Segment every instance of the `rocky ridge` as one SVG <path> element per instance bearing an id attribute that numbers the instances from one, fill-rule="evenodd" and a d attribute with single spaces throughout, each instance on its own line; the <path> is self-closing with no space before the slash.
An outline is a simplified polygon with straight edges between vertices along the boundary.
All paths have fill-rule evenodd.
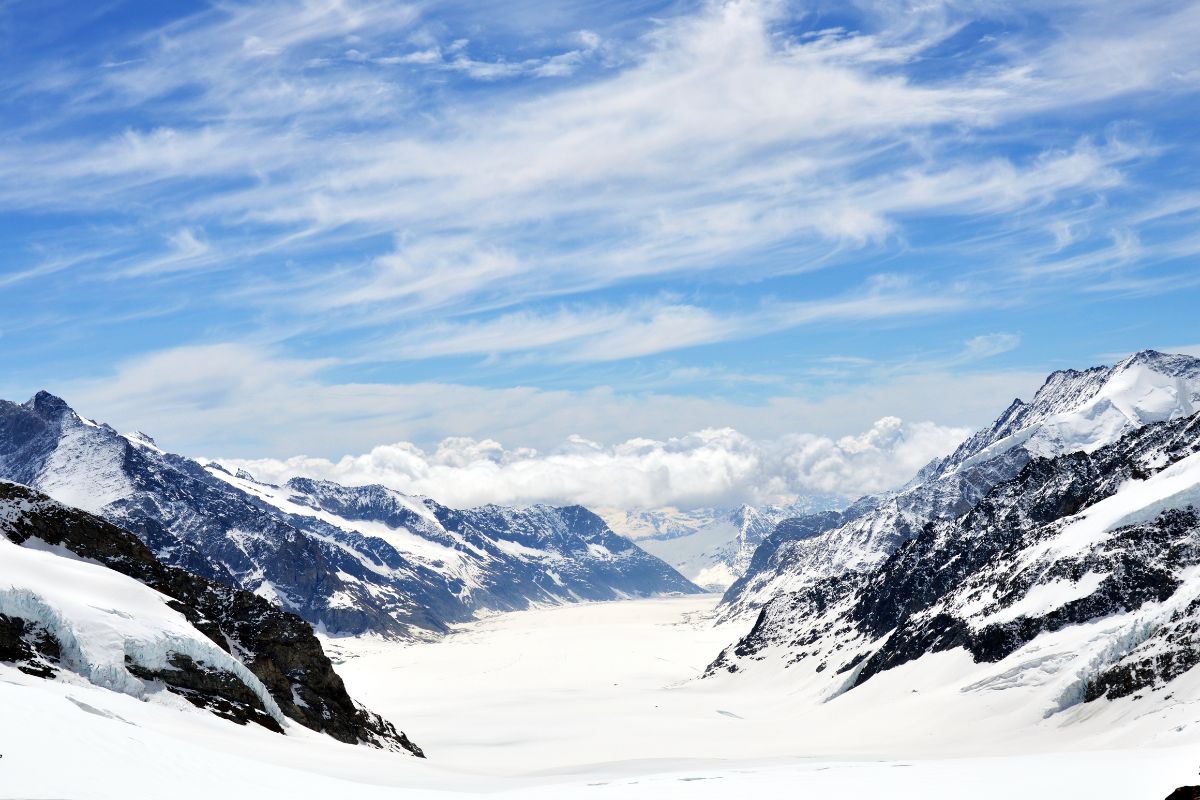
<path id="1" fill-rule="evenodd" d="M 1029 403 L 1017 399 L 990 425 L 966 440 L 948 457 L 931 462 L 905 486 L 892 493 L 860 499 L 838 514 L 822 513 L 782 521 L 755 553 L 745 575 L 733 584 L 722 599 L 722 615 L 727 618 L 749 615 L 776 595 L 800 589 L 822 579 L 850 572 L 869 572 L 932 521 L 953 519 L 971 510 L 995 485 L 1013 478 L 1034 458 L 1093 451 L 1146 424 L 1189 416 L 1200 409 L 1200 358 L 1142 351 L 1111 367 L 1059 371 L 1051 374 Z"/>
<path id="2" fill-rule="evenodd" d="M 1019 663 L 1002 678 L 1012 684 L 1024 680 L 1057 680 L 1051 713 L 1081 703 L 1160 690 L 1200 661 L 1200 415 L 1147 424 L 1094 451 L 1033 458 L 1013 479 L 996 485 L 973 509 L 958 518 L 929 522 L 918 535 L 903 543 L 874 570 L 827 577 L 773 599 L 763 607 L 750 633 L 722 653 L 707 672 L 754 670 L 759 662 L 776 661 L 806 673 L 827 675 L 825 697 L 852 690 L 881 673 L 935 653 L 962 648 L 978 664 Z M 1053 638 L 1073 631 L 1087 633 L 1085 640 L 1052 657 L 1044 655 Z M 974 687 L 984 691 L 998 688 L 995 677 Z"/>

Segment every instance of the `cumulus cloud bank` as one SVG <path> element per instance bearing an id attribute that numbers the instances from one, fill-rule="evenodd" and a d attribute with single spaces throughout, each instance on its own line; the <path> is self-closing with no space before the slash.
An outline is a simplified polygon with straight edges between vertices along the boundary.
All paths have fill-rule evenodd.
<path id="1" fill-rule="evenodd" d="M 406 493 L 427 495 L 456 508 L 486 504 L 575 503 L 598 508 L 704 507 L 748 503 L 790 502 L 803 495 L 834 494 L 850 498 L 894 488 L 908 480 L 930 459 L 947 453 L 968 434 L 968 429 L 940 426 L 929 422 L 907 423 L 896 417 L 884 417 L 862 434 L 835 439 L 811 434 L 792 434 L 769 440 L 755 440 L 731 428 L 709 429 L 665 440 L 635 438 L 609 447 L 575 435 L 549 453 L 529 448 L 507 449 L 494 439 L 446 438 L 431 453 L 407 442 L 377 446 L 367 453 L 333 460 L 300 456 L 284 459 L 217 459 L 226 469 L 246 469 L 262 481 L 279 483 L 300 475 L 354 485 L 379 483 Z"/>

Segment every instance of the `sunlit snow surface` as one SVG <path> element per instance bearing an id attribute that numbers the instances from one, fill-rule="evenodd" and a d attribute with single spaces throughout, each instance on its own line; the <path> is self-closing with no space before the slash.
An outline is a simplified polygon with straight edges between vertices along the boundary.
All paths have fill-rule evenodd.
<path id="1" fill-rule="evenodd" d="M 804 681 L 787 672 L 694 681 L 714 651 L 738 633 L 706 622 L 714 596 L 577 605 L 502 615 L 461 627 L 443 642 L 402 645 L 365 638 L 330 643 L 352 695 L 399 723 L 430 754 L 427 762 L 338 743 L 301 729 L 284 738 L 254 726 L 242 728 L 193 709 L 166 707 L 90 686 L 35 679 L 0 666 L 0 797 L 130 798 L 135 797 L 441 798 L 470 795 L 546 798 L 997 798 L 1161 798 L 1177 785 L 1195 781 L 1200 748 L 1200 675 L 1186 674 L 1163 693 L 1138 701 L 1099 702 L 1043 719 L 1048 697 L 1037 681 L 1003 679 L 1004 664 L 977 666 L 962 652 L 941 653 L 892 671 L 826 704 L 813 700 Z M 988 685 L 966 688 L 986 674 Z"/>

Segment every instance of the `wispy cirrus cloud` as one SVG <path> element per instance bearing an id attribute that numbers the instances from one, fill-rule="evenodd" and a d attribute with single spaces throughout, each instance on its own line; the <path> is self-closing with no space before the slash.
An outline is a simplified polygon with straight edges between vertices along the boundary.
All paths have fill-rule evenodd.
<path id="1" fill-rule="evenodd" d="M 899 276 L 877 276 L 865 286 L 847 295 L 807 302 L 769 300 L 751 309 L 715 311 L 668 298 L 622 306 L 561 307 L 545 313 L 514 312 L 478 322 L 439 323 L 406 331 L 391 341 L 371 341 L 369 352 L 386 352 L 390 358 L 423 359 L 464 355 L 490 355 L 540 351 L 544 358 L 568 361 L 601 361 L 620 360 L 717 342 L 751 338 L 778 331 L 839 322 L 867 322 L 949 312 L 977 306 L 979 301 L 958 290 L 923 290 Z"/>
<path id="2" fill-rule="evenodd" d="M 3 232 L 11 267 L 3 310 L 30 356 L 23 373 L 43 382 L 73 357 L 66 346 L 47 357 L 45 340 L 99 330 L 107 359 L 131 364 L 152 348 L 203 348 L 235 340 L 271 349 L 275 362 L 338 364 L 341 387 L 412 380 L 499 391 L 564 383 L 623 391 L 606 364 L 645 360 L 648 374 L 773 374 L 765 387 L 807 376 L 810 393 L 843 391 L 824 356 L 843 353 L 907 373 L 923 358 L 927 369 L 968 371 L 982 359 L 1015 355 L 1015 329 L 1026 348 L 1039 340 L 1035 310 L 1158 296 L 1187 285 L 1197 245 L 1195 191 L 1186 178 L 1200 158 L 1182 114 L 1200 90 L 1200 13 L 1194 3 L 1141 0 L 1132 4 L 794 3 L 758 0 L 682 3 L 419 3 L 271 0 L 226 3 L 93 35 L 88 25 L 56 32 L 35 19 L 38 47 L 10 54 L 0 110 L 10 134 L 0 145 L 0 212 L 13 219 Z M 170 324 L 148 326 L 136 315 L 144 308 L 173 308 Z M 1146 330 L 1168 318 L 1125 303 Z M 460 375 L 468 361 L 483 377 Z"/>
<path id="3" fill-rule="evenodd" d="M 542 389 L 526 386 L 492 388 L 439 381 L 359 382 L 338 377 L 345 365 L 335 359 L 302 359 L 258 346 L 227 342 L 165 349 L 126 361 L 96 379 L 56 381 L 48 386 L 85 414 L 126 430 L 141 429 L 175 452 L 252 458 L 262 456 L 284 459 L 301 452 L 333 461 L 347 453 L 364 453 L 383 442 L 407 441 L 427 450 L 446 438 L 496 439 L 514 450 L 530 447 L 549 452 L 576 435 L 605 447 L 643 436 L 663 440 L 706 429 L 730 427 L 755 440 L 801 431 L 833 440 L 863 432 L 884 416 L 896 416 L 914 421 L 939 420 L 942 427 L 958 430 L 995 416 L 1015 396 L 1028 396 L 1044 378 L 1043 373 L 1011 370 L 957 374 L 946 366 L 914 364 L 899 372 L 855 363 L 854 370 L 871 369 L 871 382 L 842 381 L 837 390 L 816 398 L 794 384 L 750 376 L 765 388 L 766 397 L 732 398 L 708 392 L 679 395 L 679 384 L 698 381 L 709 387 L 714 379 L 745 383 L 744 375 L 670 373 L 634 391 L 618 392 L 606 387 L 582 389 Z"/>
<path id="4" fill-rule="evenodd" d="M 446 234 L 485 255 L 463 257 L 464 291 L 474 288 L 471 266 L 495 248 L 513 253 L 522 273 L 588 275 L 609 280 L 708 265 L 790 239 L 824 247 L 872 242 L 893 232 L 900 216 L 919 213 L 996 214 L 1051 201 L 1066 192 L 1103 190 L 1120 182 L 1116 166 L 1138 152 L 1084 142 L 1072 151 L 1048 151 L 1023 159 L 962 153 L 960 126 L 983 130 L 1032 111 L 1076 81 L 1062 56 L 1048 52 L 1017 82 L 1006 64 L 951 80 L 916 81 L 903 70 L 960 30 L 951 12 L 926 16 L 924 24 L 863 34 L 828 31 L 793 39 L 776 29 L 790 21 L 785 6 L 747 1 L 708 5 L 650 28 L 624 62 L 596 78 L 547 92 L 517 92 L 506 102 L 477 109 L 438 107 L 418 125 L 407 120 L 421 107 L 402 76 L 354 59 L 327 60 L 350 39 L 367 48 L 371 42 L 420 32 L 421 14 L 415 7 L 312 2 L 286 13 L 275 5 L 222 7 L 176 23 L 127 45 L 139 56 L 97 78 L 81 70 L 71 89 L 92 98 L 98 112 L 111 113 L 157 101 L 166 123 L 150 127 L 130 125 L 80 152 L 76 135 L 54 145 L 14 149 L 5 169 L 14 177 L 33 166 L 43 180 L 11 182 L 9 187 L 42 185 L 32 196 L 13 188 L 12 203 L 104 204 L 115 194 L 179 196 L 182 181 L 213 180 L 207 191 L 186 191 L 162 222 L 177 227 L 181 216 L 216 226 L 242 221 L 301 229 L 309 242 L 321 232 L 357 228 L 363 237 L 412 230 L 437 242 Z M 584 232 L 607 241 L 610 258 L 566 245 Z M 1128 57 L 1152 75 L 1156 61 L 1135 49 Z M 1128 80 L 1106 87 L 1112 93 L 1130 91 Z M 457 228 L 470 219 L 471 243 Z M 548 226 L 524 227 L 556 219 L 546 247 Z"/>

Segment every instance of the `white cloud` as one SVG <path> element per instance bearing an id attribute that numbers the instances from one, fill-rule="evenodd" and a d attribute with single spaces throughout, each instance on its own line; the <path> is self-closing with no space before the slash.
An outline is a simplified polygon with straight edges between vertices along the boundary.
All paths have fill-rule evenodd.
<path id="1" fill-rule="evenodd" d="M 970 362 L 988 358 L 1008 352 L 1020 346 L 1021 338 L 1018 334 L 1008 333 L 993 333 L 974 337 L 966 341 L 960 360 L 964 362 Z"/>
<path id="2" fill-rule="evenodd" d="M 547 314 L 519 312 L 476 323 L 441 323 L 406 334 L 399 339 L 400 349 L 391 354 L 414 359 L 435 358 L 446 355 L 507 353 L 562 347 L 557 357 L 566 360 L 593 361 L 617 360 L 727 339 L 735 336 L 745 321 L 719 315 L 694 306 L 671 303 L 658 303 L 632 307 L 567 309 Z"/>
<path id="3" fill-rule="evenodd" d="M 832 493 L 851 497 L 893 488 L 907 480 L 930 459 L 950 451 L 969 431 L 926 423 L 906 424 L 894 417 L 881 418 L 866 433 L 835 439 L 797 433 L 770 440 L 754 440 L 732 429 L 709 429 L 667 440 L 636 438 L 607 447 L 577 436 L 546 453 L 526 448 L 510 450 L 493 440 L 446 439 L 429 453 L 409 443 L 376 446 L 368 453 L 332 461 L 315 458 L 220 460 L 228 469 L 246 468 L 262 481 L 281 482 L 296 476 L 323 478 L 350 485 L 378 483 L 406 492 L 431 496 L 451 506 L 466 507 L 484 504 L 575 503 L 601 508 L 697 507 L 743 503 L 789 502 L 803 495 Z"/>

